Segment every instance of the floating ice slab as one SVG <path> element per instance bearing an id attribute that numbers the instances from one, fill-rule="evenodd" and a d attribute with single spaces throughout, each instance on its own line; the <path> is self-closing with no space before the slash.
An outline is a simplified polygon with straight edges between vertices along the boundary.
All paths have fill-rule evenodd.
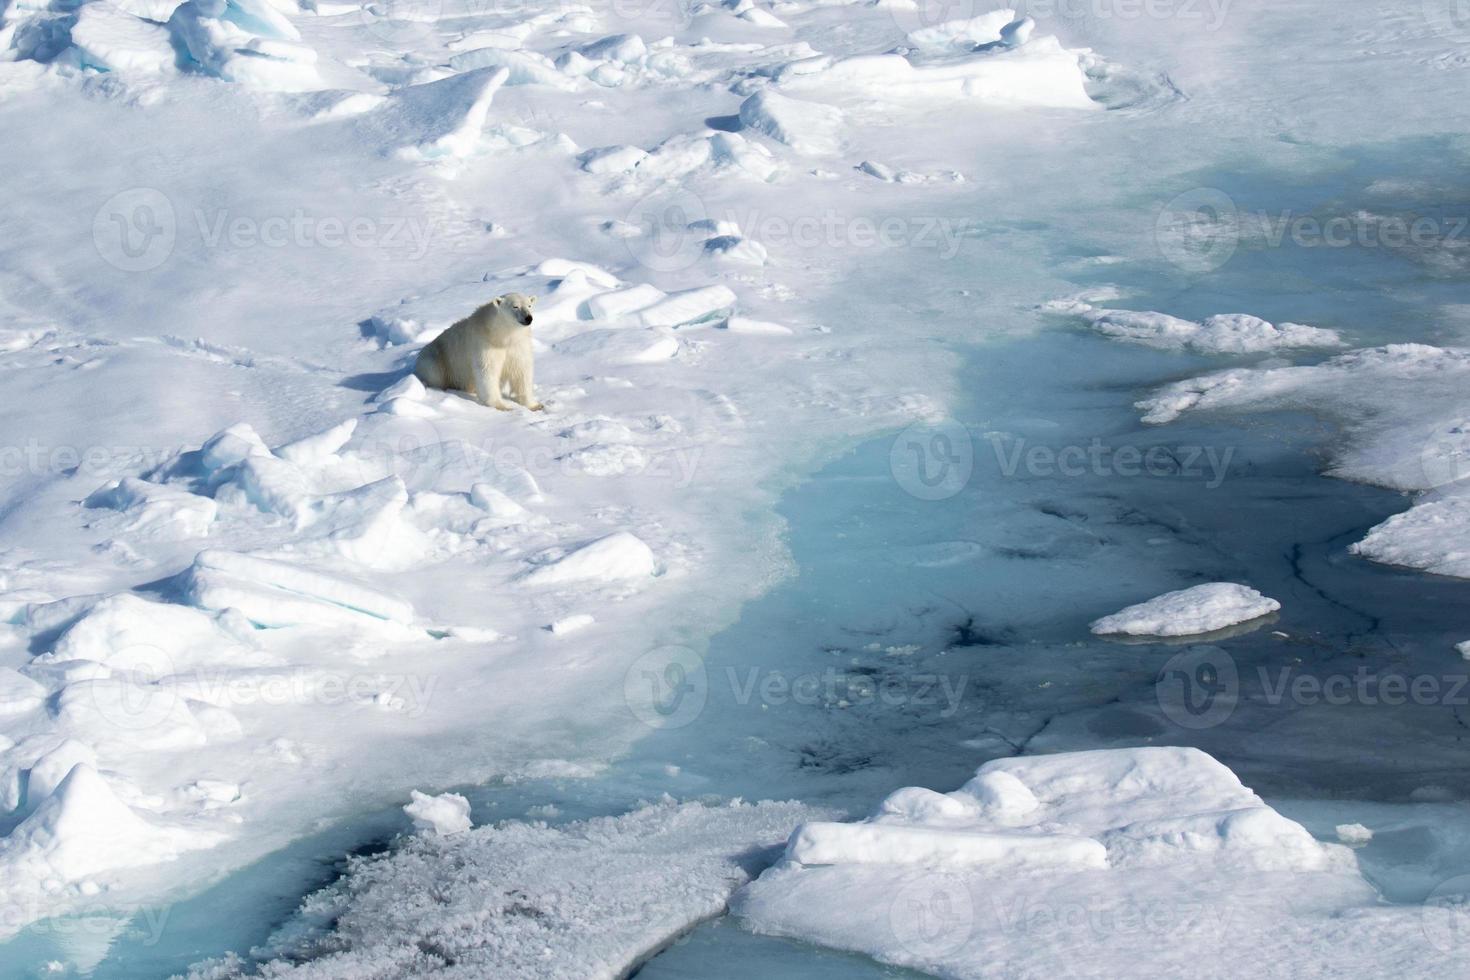
<path id="1" fill-rule="evenodd" d="M 780 842 L 797 822 L 825 814 L 797 803 L 677 804 L 669 800 L 622 816 L 598 818 L 557 827 L 510 821 L 445 837 L 416 835 L 400 838 L 392 852 L 353 863 L 345 879 L 305 901 L 299 918 L 270 943 L 268 974 L 281 980 L 351 976 L 411 976 L 427 968 L 422 950 L 433 949 L 435 963 L 450 961 L 465 975 L 529 978 L 625 976 L 648 955 L 702 920 L 722 913 L 731 892 L 750 878 L 757 855 Z M 191 978 L 231 976 L 202 964 Z"/>
<path id="2" fill-rule="evenodd" d="M 1233 583 L 1210 583 L 1164 594 L 1094 621 L 1089 628 L 1097 635 L 1119 634 L 1155 636 L 1183 636 L 1212 632 L 1255 619 L 1279 610 L 1280 603 L 1246 586 Z"/>
<path id="3" fill-rule="evenodd" d="M 1373 906 L 1375 899 L 1347 848 L 1317 842 L 1305 829 L 1267 806 L 1225 767 L 1196 749 L 1149 747 L 1006 759 L 988 763 L 960 790 L 943 794 L 912 787 L 893 792 L 866 820 L 853 824 L 806 823 L 791 836 L 784 859 L 736 895 L 731 907 L 747 928 L 864 953 L 883 961 L 946 977 L 994 977 L 999 965 L 1015 975 L 1071 975 L 1084 967 L 1103 976 L 1167 975 L 1180 950 L 1202 955 L 1227 938 L 1212 932 L 1226 911 L 1232 937 L 1267 935 L 1289 927 L 1297 937 L 1317 927 L 1319 909 Z M 1177 909 L 1202 902 L 1186 925 L 1179 921 L 1141 926 L 1146 909 Z M 1322 950 L 1298 950 L 1290 957 L 1315 963 Z M 1266 883 L 1278 901 L 1262 900 Z M 1117 927 L 1125 915 L 1140 927 Z"/>
<path id="4" fill-rule="evenodd" d="M 470 803 L 461 795 L 449 793 L 433 796 L 413 790 L 410 803 L 404 807 L 404 811 L 413 821 L 416 830 L 441 836 L 462 833 L 472 827 L 470 816 Z"/>
<path id="5" fill-rule="evenodd" d="M 1264 352 L 1284 348 L 1338 347 L 1343 341 L 1335 331 L 1293 323 L 1273 324 L 1260 318 L 1246 314 L 1215 314 L 1198 323 L 1158 312 L 1095 308 L 1080 303 L 1076 311 L 1099 333 L 1112 338 L 1164 350 L 1188 349 L 1211 354 L 1239 354 Z"/>

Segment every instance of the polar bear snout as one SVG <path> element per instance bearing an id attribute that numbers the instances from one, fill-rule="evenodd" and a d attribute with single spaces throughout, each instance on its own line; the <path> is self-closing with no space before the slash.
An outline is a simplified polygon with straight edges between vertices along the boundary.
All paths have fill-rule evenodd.
<path id="1" fill-rule="evenodd" d="M 523 319 L 521 321 L 522 325 L 528 326 L 532 324 L 533 320 L 533 316 L 528 312 L 526 312 Z"/>

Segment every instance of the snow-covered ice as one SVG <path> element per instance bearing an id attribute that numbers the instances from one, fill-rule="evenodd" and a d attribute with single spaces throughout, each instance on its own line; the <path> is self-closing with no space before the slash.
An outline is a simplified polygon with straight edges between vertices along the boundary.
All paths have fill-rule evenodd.
<path id="1" fill-rule="evenodd" d="M 894 792 L 858 824 L 806 823 L 793 834 L 783 859 L 737 895 L 733 908 L 746 928 L 861 952 L 884 962 L 954 979 L 1003 975 L 1129 976 L 1190 975 L 1222 977 L 1260 970 L 1361 973 L 1427 970 L 1439 954 L 1416 933 L 1416 913 L 1406 909 L 1362 908 L 1373 892 L 1346 846 L 1321 842 L 1244 787 L 1230 770 L 1196 749 L 1161 747 L 1072 753 L 991 761 L 960 789 L 946 793 L 912 786 Z M 1229 957 L 1204 955 L 1220 943 L 1233 947 Z M 1333 941 L 1318 945 L 1324 930 Z"/>
<path id="2" fill-rule="evenodd" d="M 530 976 L 622 977 L 653 953 L 701 921 L 723 912 L 731 894 L 757 873 L 796 822 L 823 816 L 823 811 L 793 803 L 677 803 L 666 799 L 621 816 L 552 826 L 539 822 L 507 822 L 445 836 L 403 837 L 387 855 L 354 861 L 344 879 L 305 901 L 297 917 L 273 938 L 259 971 L 233 959 L 197 966 L 189 977 L 205 980 L 244 976 L 392 978 L 431 974 L 447 977 Z"/>
<path id="3" fill-rule="evenodd" d="M 1247 586 L 1235 583 L 1217 582 L 1204 584 L 1158 596 L 1096 620 L 1090 626 L 1092 632 L 1099 635 L 1120 634 L 1140 636 L 1185 636 L 1212 632 L 1265 616 L 1280 609 L 1280 603 Z"/>

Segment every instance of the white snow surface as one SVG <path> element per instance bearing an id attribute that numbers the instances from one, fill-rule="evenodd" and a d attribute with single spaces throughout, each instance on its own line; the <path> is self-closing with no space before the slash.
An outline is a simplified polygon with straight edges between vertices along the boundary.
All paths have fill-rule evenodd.
<path id="1" fill-rule="evenodd" d="M 647 956 L 699 922 L 723 912 L 731 894 L 757 873 L 796 823 L 825 815 L 821 810 L 795 803 L 678 803 L 667 799 L 624 814 L 556 826 L 511 821 L 446 837 L 403 837 L 387 855 L 353 861 L 343 879 L 307 899 L 295 920 L 270 942 L 265 963 L 253 968 L 235 959 L 200 965 L 189 973 L 191 980 L 243 977 L 395 979 L 411 975 L 449 978 L 522 977 L 614 978 L 625 975 Z"/>
<path id="2" fill-rule="evenodd" d="M 1095 621 L 1089 627 L 1097 635 L 1119 634 L 1149 636 L 1184 636 L 1212 632 L 1252 620 L 1279 610 L 1280 603 L 1247 586 L 1217 581 L 1163 594 Z"/>
<path id="3" fill-rule="evenodd" d="M 1216 760 L 1194 748 L 1144 747 L 1005 759 L 986 764 L 961 789 L 946 794 L 914 786 L 894 791 L 866 819 L 855 824 L 808 823 L 794 831 L 783 859 L 737 895 L 731 907 L 747 928 L 854 951 L 940 977 L 1045 976 L 1232 976 L 1261 971 L 1303 976 L 1368 975 L 1377 970 L 1427 976 L 1440 954 L 1424 937 L 1421 909 L 1375 907 L 1375 895 L 1346 846 L 1317 841 L 1299 824 L 1275 812 Z M 1228 957 L 1204 954 L 1228 946 Z"/>

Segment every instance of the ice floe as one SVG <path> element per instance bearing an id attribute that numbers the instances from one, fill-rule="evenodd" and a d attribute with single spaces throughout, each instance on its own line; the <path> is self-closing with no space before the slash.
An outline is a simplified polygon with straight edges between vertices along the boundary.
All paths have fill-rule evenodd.
<path id="1" fill-rule="evenodd" d="M 1216 582 L 1164 594 L 1094 621 L 1089 628 L 1097 635 L 1120 634 L 1142 636 L 1185 636 L 1212 632 L 1262 617 L 1280 609 L 1280 603 L 1247 586 L 1234 583 Z"/>

